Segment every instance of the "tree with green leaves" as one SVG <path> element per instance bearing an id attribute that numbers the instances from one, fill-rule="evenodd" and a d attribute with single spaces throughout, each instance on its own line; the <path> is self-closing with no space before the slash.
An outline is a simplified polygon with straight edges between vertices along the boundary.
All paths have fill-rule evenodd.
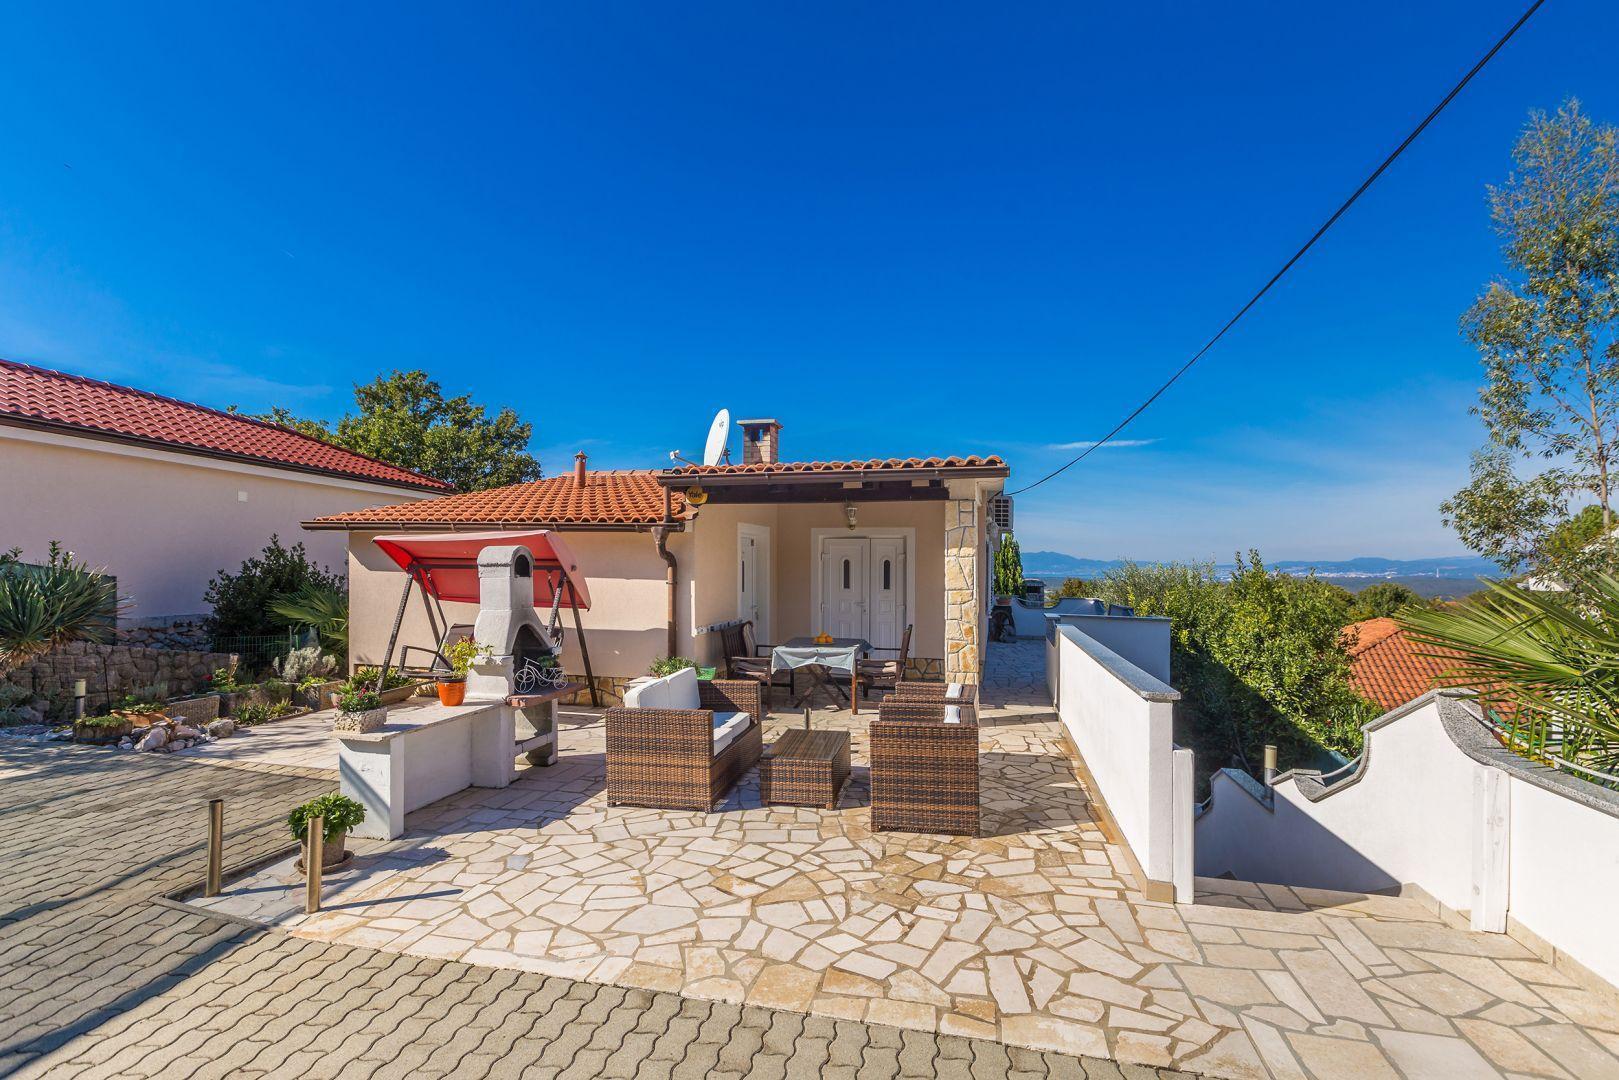
<path id="1" fill-rule="evenodd" d="M 1007 531 L 1002 536 L 994 558 L 992 590 L 995 596 L 1023 597 L 1024 578 L 1019 544 L 1011 532 Z"/>
<path id="2" fill-rule="evenodd" d="M 512 409 L 502 408 L 492 417 L 468 395 L 446 397 L 439 383 L 420 370 L 394 371 L 354 389 L 358 412 L 344 417 L 334 426 L 295 416 L 283 407 L 257 417 L 343 447 L 447 482 L 460 492 L 482 490 L 538 479 L 541 465 L 527 449 L 532 437 L 532 424 L 522 421 Z"/>
<path id="3" fill-rule="evenodd" d="M 1510 274 L 1492 282 L 1462 317 L 1463 332 L 1481 354 L 1486 378 L 1475 410 L 1487 429 L 1488 444 L 1473 455 L 1470 483 L 1442 505 L 1442 513 L 1467 545 L 1514 574 L 1528 568 L 1554 572 L 1611 560 L 1612 548 L 1606 544 L 1554 545 L 1554 534 L 1583 503 L 1595 505 L 1603 534 L 1613 527 L 1612 495 L 1619 452 L 1619 128 L 1594 123 L 1572 99 L 1551 116 L 1534 112 L 1514 148 L 1515 169 L 1503 186 L 1490 188 L 1491 214 Z"/>
<path id="4" fill-rule="evenodd" d="M 1347 619 L 1352 622 L 1375 618 L 1392 616 L 1405 607 L 1424 604 L 1421 596 L 1413 590 L 1396 582 L 1384 581 L 1368 586 L 1355 594 L 1354 601 L 1347 614 Z"/>
<path id="5" fill-rule="evenodd" d="M 309 559 L 302 542 L 286 548 L 273 534 L 260 556 L 245 560 L 234 574 L 222 569 L 209 583 L 203 599 L 213 608 L 203 627 L 211 638 L 238 636 L 267 636 L 285 632 L 286 622 L 275 610 L 279 602 L 315 591 L 325 594 L 347 595 L 343 577 L 319 566 Z"/>

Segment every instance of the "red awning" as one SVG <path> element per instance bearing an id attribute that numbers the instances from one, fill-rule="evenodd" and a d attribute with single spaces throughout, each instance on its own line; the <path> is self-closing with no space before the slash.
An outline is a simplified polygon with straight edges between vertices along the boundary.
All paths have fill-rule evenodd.
<path id="1" fill-rule="evenodd" d="M 589 610 L 590 596 L 576 559 L 560 536 L 548 529 L 529 532 L 475 532 L 389 535 L 375 537 L 374 541 L 400 568 L 418 570 L 418 579 L 430 595 L 447 602 L 480 602 L 477 557 L 485 547 L 523 545 L 535 557 L 534 600 L 536 607 L 551 608 L 555 589 L 562 584 L 561 607 Z"/>

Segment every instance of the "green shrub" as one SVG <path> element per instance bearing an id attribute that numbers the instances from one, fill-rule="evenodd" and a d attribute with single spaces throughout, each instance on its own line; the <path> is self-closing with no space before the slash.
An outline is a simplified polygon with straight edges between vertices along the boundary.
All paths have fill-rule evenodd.
<path id="1" fill-rule="evenodd" d="M 680 656 L 671 657 L 657 657 L 650 666 L 649 671 L 654 676 L 661 677 L 669 675 L 686 668 L 696 668 L 700 666 L 692 659 Z"/>
<path id="2" fill-rule="evenodd" d="M 382 706 L 380 695 L 371 690 L 352 689 L 340 694 L 338 701 L 340 711 L 348 713 L 356 713 L 368 711 Z"/>
<path id="3" fill-rule="evenodd" d="M 221 569 L 208 586 L 203 598 L 213 609 L 203 626 L 210 637 L 247 636 L 270 636 L 285 633 L 284 625 L 274 613 L 273 604 L 298 594 L 311 585 L 333 590 L 345 589 L 342 577 L 309 561 L 301 542 L 287 548 L 273 535 L 259 557 L 247 559 L 234 574 Z"/>
<path id="4" fill-rule="evenodd" d="M 248 682 L 239 682 L 234 668 L 222 668 L 215 669 L 210 679 L 210 685 L 213 691 L 219 693 L 236 693 L 251 690 L 255 684 Z"/>
<path id="5" fill-rule="evenodd" d="M 1082 586 L 1104 601 L 1131 606 L 1138 615 L 1169 617 L 1171 624 L 1171 683 L 1183 693 L 1180 740 L 1194 749 L 1201 777 L 1238 759 L 1257 771 L 1264 743 L 1276 743 L 1284 764 L 1313 764 L 1326 748 L 1350 756 L 1361 750 L 1361 726 L 1379 712 L 1352 687 L 1342 633 L 1352 599 L 1346 591 L 1319 580 L 1268 571 L 1256 551 L 1248 554 L 1227 579 L 1210 564 L 1125 565 Z"/>
<path id="6" fill-rule="evenodd" d="M 116 580 L 101 570 L 86 568 L 75 561 L 73 554 L 53 540 L 46 564 L 32 565 L 21 562 L 22 548 L 0 552 L 0 676 L 61 645 L 76 641 L 107 643 L 114 639 L 117 615 L 123 606 L 117 595 Z"/>
<path id="7" fill-rule="evenodd" d="M 288 702 L 275 702 L 265 703 L 255 702 L 240 707 L 235 717 L 236 722 L 243 726 L 252 726 L 300 711 L 298 707 Z"/>
<path id="8" fill-rule="evenodd" d="M 339 693 L 362 690 L 375 690 L 380 671 L 377 667 L 365 667 L 357 670 L 340 688 Z M 390 669 L 382 687 L 383 692 L 417 682 L 418 680 L 395 669 Z"/>
<path id="9" fill-rule="evenodd" d="M 323 840 L 333 843 L 363 821 L 366 815 L 363 805 L 352 799 L 337 793 L 327 793 L 295 808 L 289 815 L 288 824 L 293 836 L 301 841 L 306 837 L 309 819 L 316 817 L 323 818 Z"/>

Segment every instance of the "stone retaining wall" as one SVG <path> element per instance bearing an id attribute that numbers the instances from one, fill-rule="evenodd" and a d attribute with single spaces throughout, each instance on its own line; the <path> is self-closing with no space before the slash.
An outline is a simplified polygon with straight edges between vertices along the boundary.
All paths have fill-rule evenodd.
<path id="1" fill-rule="evenodd" d="M 51 719 L 65 719 L 71 716 L 75 680 L 86 680 L 86 713 L 97 714 L 107 703 L 132 693 L 165 698 L 207 691 L 214 669 L 233 666 L 237 659 L 234 654 L 123 645 L 97 645 L 79 642 L 63 646 L 9 674 L 5 681 L 29 690 L 47 702 Z"/>
<path id="2" fill-rule="evenodd" d="M 204 615 L 178 616 L 159 622 L 143 622 L 118 627 L 118 644 L 140 647 L 204 652 L 208 650 L 209 640 L 203 628 Z"/>

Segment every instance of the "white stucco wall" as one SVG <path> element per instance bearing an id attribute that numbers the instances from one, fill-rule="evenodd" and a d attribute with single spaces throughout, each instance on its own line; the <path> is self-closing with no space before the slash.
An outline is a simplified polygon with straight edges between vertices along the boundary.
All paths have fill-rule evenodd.
<path id="1" fill-rule="evenodd" d="M 1056 673 L 1058 715 L 1095 782 L 1099 793 L 1146 875 L 1154 881 L 1171 881 L 1175 878 L 1176 782 L 1172 720 L 1177 693 L 1169 686 L 1069 625 L 1059 625 L 1048 640 L 1049 668 Z M 1190 792 L 1184 793 L 1184 817 L 1190 818 Z"/>
<path id="2" fill-rule="evenodd" d="M 1090 638 L 1163 683 L 1170 682 L 1170 620 L 1162 617 L 1063 614 L 1058 621 L 1062 624 L 1072 626 Z"/>
<path id="3" fill-rule="evenodd" d="M 236 570 L 244 560 L 258 554 L 276 533 L 287 546 L 302 541 L 313 561 L 341 573 L 347 551 L 342 533 L 305 533 L 299 523 L 318 516 L 429 497 L 428 493 L 95 440 L 0 426 L 0 547 L 22 546 L 25 560 L 42 560 L 51 540 L 59 540 L 89 565 L 108 568 L 131 603 L 125 617 L 135 619 L 206 612 L 203 596 L 208 582 L 220 569 Z"/>
<path id="4" fill-rule="evenodd" d="M 1262 800 L 1263 788 L 1251 779 L 1221 770 L 1213 779 L 1211 800 L 1196 824 L 1196 868 L 1199 875 L 1351 891 L 1370 891 L 1414 883 L 1447 907 L 1492 922 L 1474 909 L 1477 897 L 1490 895 L 1496 881 L 1505 880 L 1505 896 L 1494 895 L 1509 919 L 1612 983 L 1619 983 L 1619 940 L 1606 929 L 1614 897 L 1619 895 L 1619 818 L 1579 799 L 1523 779 L 1524 771 L 1553 776 L 1479 737 L 1505 769 L 1464 753 L 1442 721 L 1442 695 L 1425 696 L 1368 724 L 1366 751 L 1353 781 L 1334 784 L 1323 797 L 1311 801 L 1300 787 L 1316 774 L 1285 773 L 1276 780 L 1272 807 Z M 1479 792 L 1505 775 L 1508 812 L 1494 844 L 1484 843 L 1493 834 Z M 1619 810 L 1619 798 L 1559 775 L 1554 783 L 1594 793 Z"/>

